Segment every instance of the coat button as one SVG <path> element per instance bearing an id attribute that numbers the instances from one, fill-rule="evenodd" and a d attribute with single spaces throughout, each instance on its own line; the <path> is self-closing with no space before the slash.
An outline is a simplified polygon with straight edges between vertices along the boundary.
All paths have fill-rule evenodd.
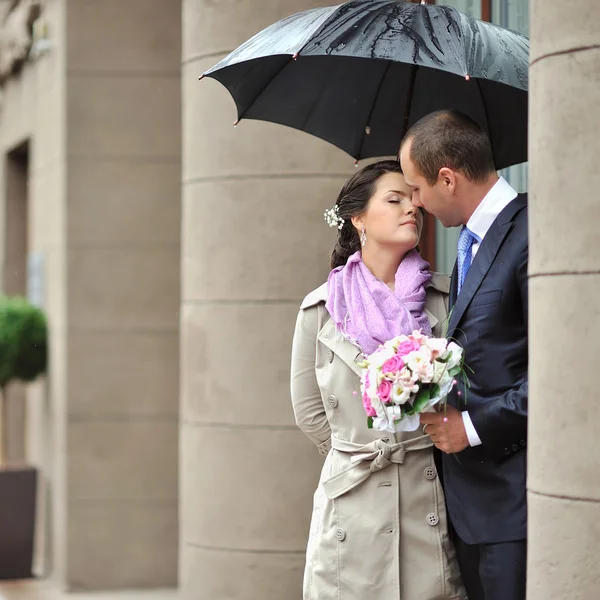
<path id="1" fill-rule="evenodd" d="M 517 452 L 519 449 L 519 445 L 517 444 L 513 444 L 512 446 L 512 450 L 515 452 Z"/>
<path id="2" fill-rule="evenodd" d="M 342 528 L 338 528 L 336 531 L 336 538 L 341 542 L 345 540 L 346 538 L 346 533 Z"/>
<path id="3" fill-rule="evenodd" d="M 333 351 L 329 350 L 328 353 L 328 359 L 329 363 L 333 362 L 334 356 L 334 355 Z"/>
<path id="4" fill-rule="evenodd" d="M 505 448 L 504 450 L 504 454 L 507 455 L 511 454 L 511 450 L 509 448 Z"/>
<path id="5" fill-rule="evenodd" d="M 431 526 L 436 526 L 439 522 L 439 517 L 434 513 L 429 513 L 426 518 L 427 524 Z"/>
<path id="6" fill-rule="evenodd" d="M 425 468 L 423 473 L 425 478 L 429 480 L 434 480 L 436 477 L 436 470 L 432 467 L 430 466 Z"/>
<path id="7" fill-rule="evenodd" d="M 338 406 L 338 402 L 337 398 L 333 395 L 329 395 L 331 396 L 328 396 L 328 401 L 329 405 L 333 408 L 335 408 Z"/>
<path id="8" fill-rule="evenodd" d="M 520 442 L 519 442 L 521 446 L 521 447 L 525 447 L 526 445 L 526 441 L 524 440 L 520 440 Z"/>

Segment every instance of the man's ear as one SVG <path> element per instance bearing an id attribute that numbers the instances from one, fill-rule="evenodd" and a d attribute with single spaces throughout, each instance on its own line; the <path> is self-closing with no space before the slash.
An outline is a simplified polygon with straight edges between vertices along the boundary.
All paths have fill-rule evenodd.
<path id="1" fill-rule="evenodd" d="M 456 184 L 456 173 L 451 169 L 447 167 L 442 167 L 438 174 L 438 181 L 442 183 L 449 191 L 454 191 Z"/>

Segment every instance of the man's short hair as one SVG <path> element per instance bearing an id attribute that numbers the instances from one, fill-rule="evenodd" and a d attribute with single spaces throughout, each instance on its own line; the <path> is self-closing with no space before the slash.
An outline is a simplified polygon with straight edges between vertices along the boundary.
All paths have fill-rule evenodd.
<path id="1" fill-rule="evenodd" d="M 440 169 L 444 167 L 460 172 L 472 182 L 483 182 L 492 172 L 496 172 L 491 145 L 488 135 L 477 123 L 459 111 L 444 110 L 432 113 L 422 118 L 410 128 L 404 139 L 403 145 L 412 138 L 410 158 L 418 170 L 425 178 L 430 186 L 436 183 Z"/>

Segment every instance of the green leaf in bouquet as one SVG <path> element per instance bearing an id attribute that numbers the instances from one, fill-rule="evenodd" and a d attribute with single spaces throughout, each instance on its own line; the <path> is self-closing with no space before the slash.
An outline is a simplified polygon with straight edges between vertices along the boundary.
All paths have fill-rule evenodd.
<path id="1" fill-rule="evenodd" d="M 405 414 L 413 416 L 412 415 L 420 413 L 423 409 L 431 397 L 431 388 L 427 386 L 426 388 L 425 386 L 420 389 L 412 406 Z"/>
<path id="2" fill-rule="evenodd" d="M 449 370 L 448 372 L 450 376 L 455 377 L 461 373 L 462 371 L 462 369 L 460 365 L 456 365 L 456 366 Z"/>
<path id="3" fill-rule="evenodd" d="M 369 416 L 367 420 L 367 425 L 368 429 L 372 429 L 373 427 L 373 417 Z"/>
<path id="4" fill-rule="evenodd" d="M 430 398 L 434 398 L 439 396 L 441 392 L 441 389 L 439 385 L 435 383 L 431 385 L 430 390 Z"/>
<path id="5" fill-rule="evenodd" d="M 438 362 L 444 364 L 448 362 L 452 356 L 452 351 L 449 351 L 448 355 L 444 358 L 442 358 L 440 357 L 435 359 L 437 363 Z"/>

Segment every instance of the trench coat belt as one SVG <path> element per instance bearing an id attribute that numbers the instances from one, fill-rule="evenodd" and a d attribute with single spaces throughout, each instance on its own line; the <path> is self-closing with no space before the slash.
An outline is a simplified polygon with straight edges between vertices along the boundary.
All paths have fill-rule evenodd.
<path id="1" fill-rule="evenodd" d="M 337 451 L 351 454 L 351 465 L 322 483 L 325 493 L 329 499 L 335 499 L 350 491 L 368 479 L 372 473 L 382 470 L 392 464 L 403 464 L 406 452 L 423 450 L 434 446 L 429 436 L 420 436 L 404 442 L 389 443 L 379 439 L 365 445 L 358 444 L 340 439 L 332 435 L 332 448 Z"/>

